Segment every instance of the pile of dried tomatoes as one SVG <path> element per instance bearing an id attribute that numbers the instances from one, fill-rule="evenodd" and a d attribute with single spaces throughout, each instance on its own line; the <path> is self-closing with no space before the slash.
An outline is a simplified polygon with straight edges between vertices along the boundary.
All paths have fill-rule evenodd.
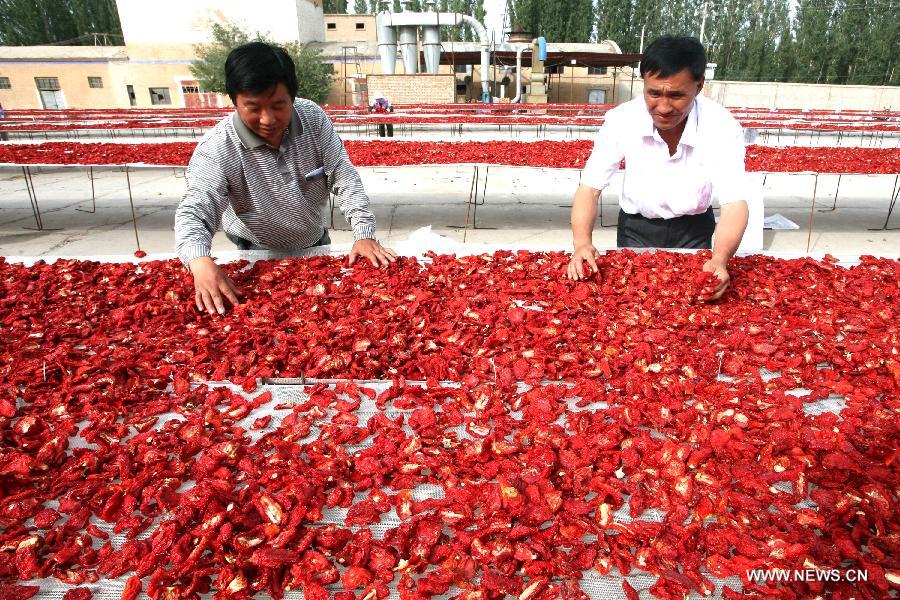
<path id="1" fill-rule="evenodd" d="M 583 169 L 594 147 L 591 140 L 522 142 L 516 141 L 416 142 L 348 140 L 344 144 L 352 163 L 361 167 L 480 163 L 545 168 Z M 47 142 L 36 144 L 0 144 L 0 163 L 29 164 L 117 165 L 137 163 L 180 166 L 187 165 L 196 146 L 194 142 L 140 143 L 135 144 L 115 143 Z M 805 172 L 859 174 L 895 174 L 900 172 L 900 148 L 814 147 L 776 147 L 749 145 L 746 152 L 745 166 L 748 172 L 800 173 Z"/>
<path id="2" fill-rule="evenodd" d="M 34 580 L 50 577 L 72 586 L 68 600 L 85 600 L 106 581 L 126 581 L 122 597 L 194 598 L 213 590 L 221 597 L 279 596 L 294 588 L 313 600 L 381 600 L 396 588 L 402 598 L 419 599 L 450 593 L 469 600 L 581 598 L 586 575 L 646 572 L 657 578 L 648 593 L 666 599 L 687 594 L 797 598 L 818 596 L 875 598 L 897 593 L 900 568 L 898 503 L 899 262 L 866 257 L 850 268 L 811 259 L 734 258 L 733 285 L 720 302 L 706 303 L 697 294 L 704 254 L 618 252 L 600 258 L 601 276 L 575 283 L 562 278 L 567 255 L 523 252 L 467 257 L 404 258 L 387 270 L 327 257 L 226 264 L 246 301 L 222 317 L 196 311 L 189 276 L 174 260 L 118 264 L 71 260 L 25 265 L 0 263 L 0 598 L 27 598 L 42 589 Z M 866 582 L 843 578 L 765 583 L 752 570 L 865 571 Z M 285 402 L 270 388 L 257 388 L 260 377 L 302 377 L 344 381 L 308 384 L 301 402 Z M 203 382 L 227 380 L 239 387 L 206 386 Z M 623 579 L 622 593 L 636 599 L 634 587 Z M 713 582 L 737 576 L 742 585 Z M 360 380 L 387 381 L 376 389 Z"/>

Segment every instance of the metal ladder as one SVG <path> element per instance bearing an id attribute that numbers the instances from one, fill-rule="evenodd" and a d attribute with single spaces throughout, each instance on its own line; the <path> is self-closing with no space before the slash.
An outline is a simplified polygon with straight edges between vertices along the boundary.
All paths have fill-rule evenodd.
<path id="1" fill-rule="evenodd" d="M 343 77 L 343 104 L 346 106 L 351 105 L 348 102 L 348 94 L 352 97 L 353 89 L 352 80 L 358 80 L 362 72 L 357 46 L 342 46 L 342 53 Z M 348 73 L 350 64 L 354 66 L 354 73 Z"/>

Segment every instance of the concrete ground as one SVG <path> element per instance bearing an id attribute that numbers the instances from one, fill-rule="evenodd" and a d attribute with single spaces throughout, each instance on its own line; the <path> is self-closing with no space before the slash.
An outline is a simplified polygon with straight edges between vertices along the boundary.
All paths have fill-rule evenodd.
<path id="1" fill-rule="evenodd" d="M 379 239 L 388 244 L 406 239 L 412 231 L 431 224 L 434 232 L 461 242 L 517 245 L 570 247 L 569 208 L 578 180 L 578 171 L 542 171 L 510 167 L 490 166 L 484 203 L 476 208 L 467 203 L 472 186 L 473 166 L 436 166 L 432 167 L 368 168 L 360 170 L 377 218 Z M 90 179 L 84 169 L 36 169 L 33 181 L 45 230 L 34 231 L 35 221 L 21 170 L 0 170 L 0 255 L 11 256 L 131 254 L 136 248 L 125 174 L 120 168 L 95 171 L 96 213 L 83 212 L 92 208 Z M 815 212 L 811 212 L 814 179 L 812 175 L 768 175 L 764 185 L 765 215 L 780 213 L 800 226 L 796 231 L 765 231 L 762 236 L 763 250 L 781 252 L 900 255 L 900 231 L 874 230 L 885 223 L 895 176 L 842 176 L 836 210 L 819 211 L 833 207 L 837 176 L 819 176 Z M 173 218 L 185 184 L 182 170 L 158 169 L 130 173 L 140 245 L 146 252 L 172 252 L 174 244 Z M 604 198 L 601 223 L 596 224 L 594 239 L 598 248 L 614 248 L 617 208 L 615 192 Z M 340 213 L 336 209 L 332 239 L 337 244 L 353 240 Z M 220 232 L 214 239 L 214 251 L 232 250 L 233 246 Z M 900 228 L 900 214 L 893 214 L 890 226 Z M 479 189 L 483 189 L 485 169 L 481 166 Z"/>

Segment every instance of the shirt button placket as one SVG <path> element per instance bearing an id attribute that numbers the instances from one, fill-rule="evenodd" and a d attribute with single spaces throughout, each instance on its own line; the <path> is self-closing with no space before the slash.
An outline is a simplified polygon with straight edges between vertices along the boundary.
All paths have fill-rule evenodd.
<path id="1" fill-rule="evenodd" d="M 285 184 L 290 184 L 291 180 L 291 173 L 287 163 L 285 151 L 280 149 L 277 156 L 277 162 L 279 171 Z"/>

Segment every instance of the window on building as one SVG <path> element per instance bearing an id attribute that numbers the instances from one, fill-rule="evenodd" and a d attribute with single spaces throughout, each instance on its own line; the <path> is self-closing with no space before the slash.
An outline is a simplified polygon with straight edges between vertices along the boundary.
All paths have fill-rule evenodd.
<path id="1" fill-rule="evenodd" d="M 171 104 L 171 100 L 169 90 L 167 87 L 155 87 L 149 89 L 150 96 L 152 105 L 156 105 Z"/>
<path id="2" fill-rule="evenodd" d="M 553 74 L 557 75 L 565 73 L 565 65 L 547 65 L 545 71 L 548 74 Z"/>
<path id="3" fill-rule="evenodd" d="M 588 72 L 589 75 L 607 75 L 607 67 L 603 66 L 604 67 L 589 67 Z"/>
<path id="4" fill-rule="evenodd" d="M 329 22 L 326 24 L 327 30 L 336 30 L 337 28 L 337 24 L 334 22 Z"/>
<path id="5" fill-rule="evenodd" d="M 11 89 L 11 83 L 9 78 L 7 77 L 0 77 L 0 89 Z"/>
<path id="6" fill-rule="evenodd" d="M 461 74 L 465 74 L 469 73 L 469 65 L 463 64 L 458 64 L 454 65 L 454 73 Z"/>
<path id="7" fill-rule="evenodd" d="M 103 81 L 101 77 L 88 77 L 88 83 L 90 88 L 103 88 Z"/>
<path id="8" fill-rule="evenodd" d="M 198 84 L 186 84 L 182 86 L 182 93 L 187 94 L 196 94 L 200 93 L 200 88 Z"/>
<path id="9" fill-rule="evenodd" d="M 38 90 L 43 91 L 57 91 L 61 90 L 58 78 L 56 77 L 38 77 L 34 79 Z"/>
<path id="10" fill-rule="evenodd" d="M 355 25 L 356 30 L 364 30 L 365 28 L 365 23 L 363 22 L 356 22 Z"/>

